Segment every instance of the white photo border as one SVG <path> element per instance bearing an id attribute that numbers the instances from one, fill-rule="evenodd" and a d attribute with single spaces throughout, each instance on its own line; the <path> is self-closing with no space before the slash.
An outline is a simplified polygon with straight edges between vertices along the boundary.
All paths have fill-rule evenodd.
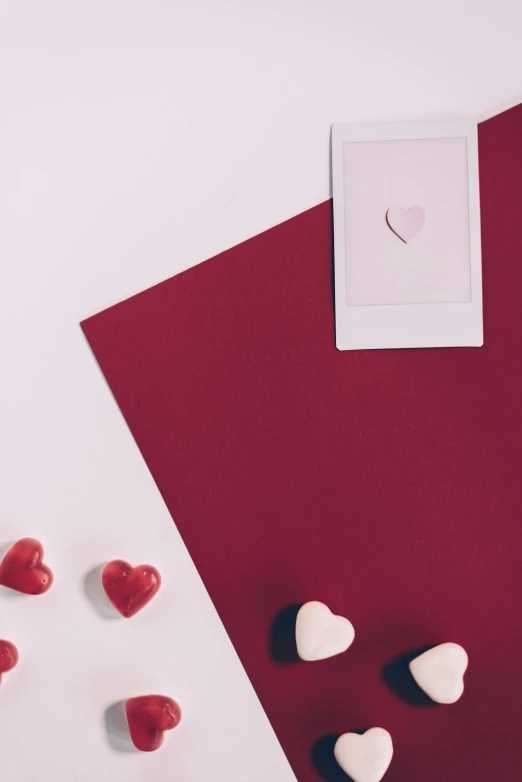
<path id="1" fill-rule="evenodd" d="M 373 124 L 333 124 L 332 129 L 332 165 L 334 244 L 336 346 L 340 350 L 383 349 L 437 347 L 479 347 L 483 345 L 482 285 L 478 147 L 478 124 L 472 120 L 448 120 Z M 360 306 L 346 305 L 346 266 L 344 188 L 344 144 L 352 142 L 429 139 L 441 139 L 445 138 L 465 138 L 467 142 L 469 219 L 469 241 L 471 276 L 471 301 L 462 303 L 403 304 Z"/>

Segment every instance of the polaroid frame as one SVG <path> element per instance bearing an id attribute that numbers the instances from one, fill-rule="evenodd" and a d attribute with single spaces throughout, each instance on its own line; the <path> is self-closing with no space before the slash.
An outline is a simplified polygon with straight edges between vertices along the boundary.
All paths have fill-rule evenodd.
<path id="1" fill-rule="evenodd" d="M 483 336 L 478 141 L 477 122 L 470 120 L 450 120 L 356 125 L 336 124 L 332 125 L 332 161 L 334 240 L 336 347 L 341 350 L 482 346 Z M 344 145 L 356 142 L 430 139 L 465 138 L 467 143 L 469 218 L 469 241 L 471 284 L 471 301 L 462 303 L 391 304 L 381 305 L 348 305 L 346 293 L 346 271 L 344 173 Z"/>

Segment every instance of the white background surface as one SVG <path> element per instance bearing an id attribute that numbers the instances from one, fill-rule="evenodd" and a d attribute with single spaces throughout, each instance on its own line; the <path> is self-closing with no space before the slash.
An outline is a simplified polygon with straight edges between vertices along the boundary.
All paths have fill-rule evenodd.
<path id="1" fill-rule="evenodd" d="M 5 676 L 0 692 L 0 774 L 8 782 L 233 782 L 291 782 L 291 772 L 151 478 L 77 326 L 80 319 L 145 288 L 329 197 L 329 134 L 331 122 L 471 116 L 513 104 L 522 90 L 522 5 L 514 0 L 444 0 L 431 4 L 410 0 L 262 0 L 0 0 L 0 383 L 0 545 L 29 534 L 42 539 L 57 580 L 50 593 L 37 599 L 0 595 L 0 636 L 17 643 L 22 657 L 17 670 Z M 104 709 L 120 699 L 156 689 L 177 698 L 186 712 L 183 723 L 154 756 L 119 752 L 110 747 L 104 725 Z M 83 578 L 91 568 L 116 556 L 157 565 L 164 577 L 164 588 L 144 612 L 128 622 L 103 619 L 85 595 Z"/>

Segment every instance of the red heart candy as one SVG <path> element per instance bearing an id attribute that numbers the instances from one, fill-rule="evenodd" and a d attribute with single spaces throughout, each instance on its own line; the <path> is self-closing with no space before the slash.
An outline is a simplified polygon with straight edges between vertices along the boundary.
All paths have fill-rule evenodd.
<path id="1" fill-rule="evenodd" d="M 153 567 L 149 565 L 141 565 L 133 568 L 129 563 L 121 560 L 115 560 L 108 563 L 104 568 L 102 574 L 102 582 L 106 593 L 112 604 L 124 617 L 129 618 L 133 616 L 149 602 L 160 588 L 161 580 L 159 572 Z"/>
<path id="2" fill-rule="evenodd" d="M 19 657 L 17 648 L 11 643 L 0 639 L 0 681 L 1 683 L 2 674 L 11 670 L 17 665 Z"/>
<path id="3" fill-rule="evenodd" d="M 160 695 L 148 695 L 129 699 L 126 703 L 126 712 L 131 738 L 137 749 L 146 752 L 155 751 L 164 743 L 164 731 L 173 729 L 179 724 L 182 714 L 179 705 L 171 698 Z"/>
<path id="4" fill-rule="evenodd" d="M 25 594 L 34 595 L 42 594 L 50 588 L 53 582 L 53 575 L 51 570 L 43 564 L 43 548 L 40 542 L 31 538 L 23 538 L 15 543 L 9 550 L 0 564 L 0 584 Z"/>

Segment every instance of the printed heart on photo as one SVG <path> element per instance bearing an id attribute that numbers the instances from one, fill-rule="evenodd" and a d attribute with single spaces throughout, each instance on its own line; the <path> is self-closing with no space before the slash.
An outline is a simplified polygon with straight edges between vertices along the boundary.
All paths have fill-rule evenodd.
<path id="1" fill-rule="evenodd" d="M 335 759 L 344 772 L 355 782 L 380 782 L 389 767 L 393 754 L 393 746 L 391 735 L 385 729 L 376 727 L 368 730 L 362 735 L 354 733 L 347 733 L 340 736 L 335 745 L 334 750 Z"/>
<path id="2" fill-rule="evenodd" d="M 305 661 L 313 661 L 328 658 L 346 651 L 353 641 L 355 635 L 353 626 L 349 620 L 344 617 L 334 615 L 326 605 L 317 601 L 312 601 L 303 605 L 299 610 L 296 620 L 296 646 L 299 657 Z"/>
<path id="3" fill-rule="evenodd" d="M 8 551 L 0 564 L 0 584 L 4 586 L 28 595 L 37 595 L 45 593 L 51 586 L 53 582 L 53 575 L 51 570 L 42 562 L 44 553 L 42 545 L 39 541 L 31 538 L 23 538 L 15 543 Z"/>
<path id="4" fill-rule="evenodd" d="M 149 752 L 157 750 L 163 744 L 165 731 L 171 730 L 179 724 L 182 714 L 179 705 L 171 698 L 159 695 L 148 695 L 129 699 L 126 703 L 126 712 L 130 735 L 134 744 L 139 751 Z"/>
<path id="5" fill-rule="evenodd" d="M 146 605 L 152 599 L 159 589 L 161 584 L 161 578 L 159 572 L 153 567 L 149 565 L 142 565 L 134 567 L 122 560 L 115 560 L 108 563 L 104 568 L 102 574 L 102 582 L 106 593 L 113 606 L 126 618 L 132 617 Z"/>
<path id="6" fill-rule="evenodd" d="M 2 674 L 12 670 L 17 665 L 19 658 L 18 651 L 14 644 L 4 640 L 0 640 L 0 684 L 2 679 Z"/>
<path id="7" fill-rule="evenodd" d="M 450 704 L 456 702 L 462 695 L 464 688 L 463 677 L 468 665 L 468 657 L 466 651 L 459 645 L 455 643 L 443 643 L 425 652 L 409 663 L 410 672 L 418 685 L 433 701 L 443 704 Z"/>
<path id="8" fill-rule="evenodd" d="M 425 211 L 422 206 L 416 205 L 407 209 L 400 207 L 390 207 L 386 213 L 386 220 L 389 227 L 395 235 L 405 243 L 407 243 L 417 235 L 424 225 L 426 217 Z"/>

